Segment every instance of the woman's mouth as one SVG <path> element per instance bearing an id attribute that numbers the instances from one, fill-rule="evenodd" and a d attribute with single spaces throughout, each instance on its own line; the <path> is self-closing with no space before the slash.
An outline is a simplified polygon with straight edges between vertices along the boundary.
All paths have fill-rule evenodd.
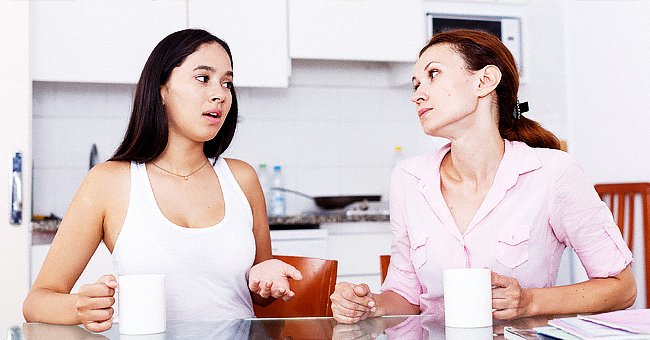
<path id="1" fill-rule="evenodd" d="M 427 112 L 433 108 L 422 108 L 418 110 L 418 116 L 420 117 L 422 116 Z"/>
<path id="2" fill-rule="evenodd" d="M 211 123 L 219 123 L 221 119 L 222 115 L 222 112 L 220 111 L 210 111 L 203 114 L 203 116 L 207 118 L 207 120 Z"/>

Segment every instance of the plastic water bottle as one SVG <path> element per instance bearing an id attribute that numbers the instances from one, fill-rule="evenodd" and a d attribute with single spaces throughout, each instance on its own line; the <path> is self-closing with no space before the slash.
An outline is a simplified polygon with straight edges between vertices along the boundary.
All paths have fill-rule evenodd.
<path id="1" fill-rule="evenodd" d="M 278 217 L 279 216 L 285 216 L 287 211 L 286 200 L 284 191 L 274 189 L 277 188 L 284 189 L 284 179 L 281 166 L 275 164 L 273 172 L 271 183 L 272 187 L 272 192 L 271 196 L 272 198 L 270 216 Z"/>
<path id="2" fill-rule="evenodd" d="M 271 188 L 271 175 L 268 169 L 266 164 L 262 163 L 258 164 L 257 175 L 265 198 L 265 202 L 267 211 L 267 215 L 270 215 L 271 209 L 271 197 L 272 193 Z"/>

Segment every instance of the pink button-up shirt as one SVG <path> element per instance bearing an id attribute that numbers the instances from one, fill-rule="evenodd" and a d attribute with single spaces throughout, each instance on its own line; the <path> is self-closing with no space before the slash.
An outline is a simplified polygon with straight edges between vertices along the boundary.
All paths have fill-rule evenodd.
<path id="1" fill-rule="evenodd" d="M 435 154 L 426 154 L 402 161 L 393 171 L 390 194 L 390 214 L 393 236 L 391 261 L 388 273 L 381 291 L 395 291 L 413 304 L 419 305 L 422 313 L 434 314 L 443 313 L 443 291 L 442 274 L 444 269 L 468 267 L 488 268 L 497 273 L 516 278 L 524 288 L 548 287 L 555 284 L 562 253 L 566 246 L 574 248 L 590 278 L 618 275 L 632 260 L 632 254 L 625 244 L 608 208 L 599 198 L 592 184 L 572 157 L 562 151 L 528 147 L 525 143 L 506 141 L 504 156 L 497 170 L 494 181 L 484 200 L 463 234 L 458 229 L 442 195 L 440 185 L 440 163 L 450 148 L 449 143 Z"/>

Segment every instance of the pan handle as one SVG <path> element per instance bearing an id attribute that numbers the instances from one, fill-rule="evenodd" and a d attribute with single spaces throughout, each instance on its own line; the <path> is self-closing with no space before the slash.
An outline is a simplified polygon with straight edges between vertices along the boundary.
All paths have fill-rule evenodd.
<path id="1" fill-rule="evenodd" d="M 278 187 L 273 187 L 270 189 L 274 190 L 286 192 L 294 194 L 305 197 L 310 199 L 314 199 L 314 197 L 304 193 L 297 191 L 289 189 Z"/>

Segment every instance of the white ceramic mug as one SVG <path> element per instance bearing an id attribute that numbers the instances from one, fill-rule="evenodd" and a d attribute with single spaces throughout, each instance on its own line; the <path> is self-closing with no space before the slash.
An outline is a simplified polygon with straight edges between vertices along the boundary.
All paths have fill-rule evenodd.
<path id="1" fill-rule="evenodd" d="M 492 326 L 492 303 L 491 270 L 480 268 L 458 268 L 456 269 L 446 269 L 443 273 L 444 295 L 445 325 L 449 327 L 470 328 Z"/>
<path id="2" fill-rule="evenodd" d="M 137 275 L 119 275 L 117 280 L 118 284 L 118 318 L 119 332 L 123 334 L 152 334 L 165 332 L 166 328 L 166 310 L 165 275 L 157 274 L 139 274 Z"/>

